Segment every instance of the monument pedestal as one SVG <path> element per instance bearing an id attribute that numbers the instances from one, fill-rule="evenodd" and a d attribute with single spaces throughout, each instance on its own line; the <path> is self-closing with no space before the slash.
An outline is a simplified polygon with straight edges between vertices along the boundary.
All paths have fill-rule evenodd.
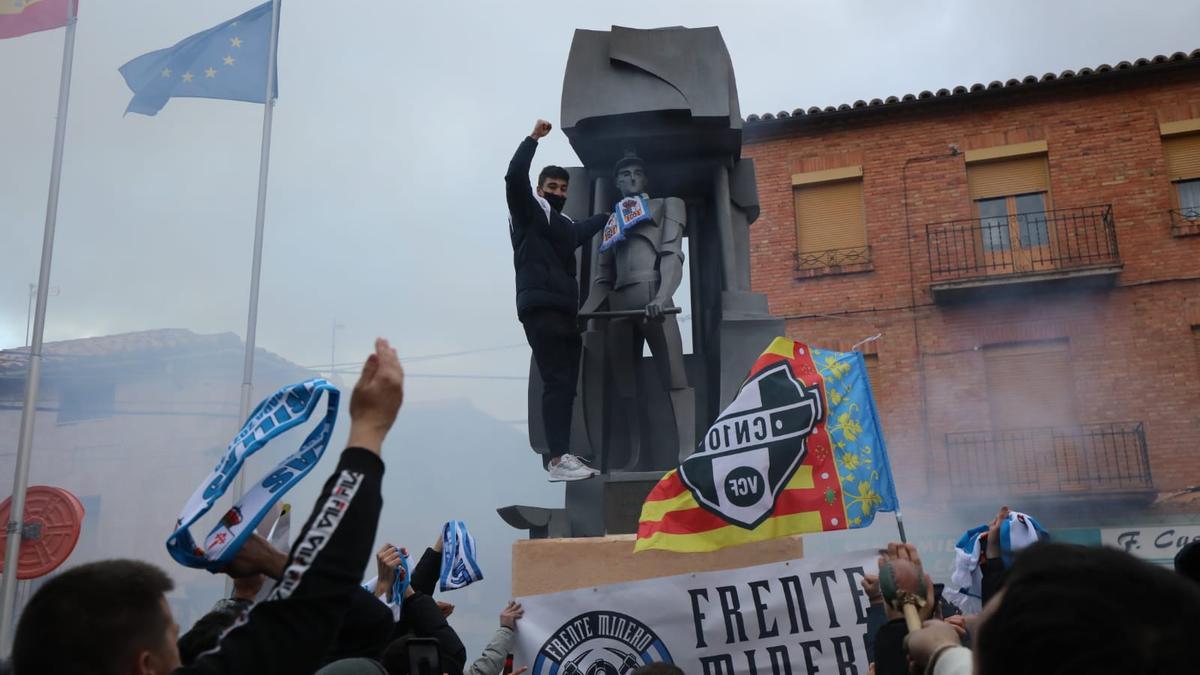
<path id="1" fill-rule="evenodd" d="M 753 543 L 706 553 L 679 553 L 655 550 L 634 553 L 635 535 L 612 535 L 599 537 L 519 540 L 512 545 L 512 596 L 518 597 L 551 593 L 603 585 L 676 575 L 731 569 L 803 558 L 802 538 L 798 536 Z"/>

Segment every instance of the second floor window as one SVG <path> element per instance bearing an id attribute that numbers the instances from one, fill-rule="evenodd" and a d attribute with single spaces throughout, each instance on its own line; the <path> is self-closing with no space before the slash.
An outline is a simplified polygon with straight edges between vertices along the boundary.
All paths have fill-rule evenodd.
<path id="1" fill-rule="evenodd" d="M 1180 212 L 1183 217 L 1190 220 L 1200 220 L 1200 179 L 1178 181 L 1175 183 L 1176 191 L 1176 195 L 1178 199 Z"/>
<path id="2" fill-rule="evenodd" d="M 1028 258 L 1044 258 L 1044 254 L 1027 255 L 1032 251 L 1044 250 L 1050 246 L 1052 235 L 1047 216 L 1050 206 L 1047 160 L 1044 154 L 967 164 L 968 189 L 979 224 L 976 245 L 982 252 L 988 266 L 1010 266 Z"/>

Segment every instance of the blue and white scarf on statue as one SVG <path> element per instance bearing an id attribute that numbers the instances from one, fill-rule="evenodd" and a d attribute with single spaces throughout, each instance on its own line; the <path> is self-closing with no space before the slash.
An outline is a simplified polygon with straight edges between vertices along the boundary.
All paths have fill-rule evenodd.
<path id="1" fill-rule="evenodd" d="M 644 193 L 639 195 L 624 197 L 614 205 L 613 212 L 603 229 L 600 251 L 606 251 L 626 238 L 625 232 L 641 223 L 652 220 L 649 204 L 648 196 Z"/>
<path id="2" fill-rule="evenodd" d="M 982 572 L 980 566 L 986 553 L 986 535 L 989 527 L 985 524 L 968 530 L 955 545 L 955 567 L 950 583 L 942 595 L 966 614 L 977 614 L 982 608 Z M 1015 553 L 1040 540 L 1048 538 L 1048 534 L 1032 516 L 1010 510 L 1008 517 L 1000 523 L 999 529 L 1001 557 L 1006 567 L 1011 567 Z"/>
<path id="3" fill-rule="evenodd" d="M 476 542 L 463 521 L 454 520 L 446 523 L 443 529 L 442 540 L 442 558 L 440 580 L 440 588 L 443 592 L 462 588 L 484 578 L 477 561 Z"/>
<path id="4" fill-rule="evenodd" d="M 284 387 L 260 403 L 252 412 L 209 477 L 204 480 L 184 506 L 166 543 L 169 554 L 184 566 L 219 571 L 233 558 L 278 500 L 314 468 L 322 456 L 330 439 L 336 419 L 340 394 L 336 387 L 324 379 L 312 379 L 301 383 Z M 283 433 L 309 419 L 318 406 L 322 392 L 326 393 L 327 406 L 324 418 L 309 434 L 297 451 L 286 457 L 263 478 L 249 488 L 205 538 L 202 548 L 196 544 L 189 529 L 201 516 L 207 513 L 233 482 L 246 459 Z"/>

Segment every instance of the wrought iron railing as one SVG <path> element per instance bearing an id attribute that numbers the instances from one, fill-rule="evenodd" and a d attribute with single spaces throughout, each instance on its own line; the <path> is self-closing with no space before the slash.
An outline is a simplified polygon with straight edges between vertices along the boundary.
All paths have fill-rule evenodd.
<path id="1" fill-rule="evenodd" d="M 1195 235 L 1200 234 L 1200 209 L 1196 208 L 1188 208 L 1190 209 L 1170 210 L 1171 231 L 1172 235 L 1177 237 Z"/>
<path id="2" fill-rule="evenodd" d="M 817 270 L 867 264 L 871 262 L 871 253 L 870 246 L 836 249 L 812 252 L 796 252 L 796 267 L 797 271 Z"/>
<path id="3" fill-rule="evenodd" d="M 1124 490 L 1145 490 L 1153 488 L 1143 425 L 1139 422 L 1094 424 L 1062 428 L 1054 427 L 946 434 L 950 486 L 958 494 L 1033 493 L 1072 494 Z"/>
<path id="4" fill-rule="evenodd" d="M 1019 214 L 1008 217 L 971 219 L 929 224 L 926 229 L 932 283 L 972 280 L 991 277 L 1027 275 L 1113 265 L 1120 262 L 1111 204 Z"/>

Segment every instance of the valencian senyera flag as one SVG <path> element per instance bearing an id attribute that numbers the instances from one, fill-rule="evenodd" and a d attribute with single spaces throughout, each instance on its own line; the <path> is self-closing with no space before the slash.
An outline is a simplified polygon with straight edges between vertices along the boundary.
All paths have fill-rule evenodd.
<path id="1" fill-rule="evenodd" d="M 756 361 L 733 401 L 711 426 L 695 452 L 676 469 L 667 473 L 648 495 L 641 512 L 635 550 L 660 549 L 683 552 L 701 552 L 784 536 L 868 526 L 878 511 L 896 511 L 898 504 L 881 428 L 868 381 L 864 359 L 861 353 L 828 351 L 777 337 Z"/>

